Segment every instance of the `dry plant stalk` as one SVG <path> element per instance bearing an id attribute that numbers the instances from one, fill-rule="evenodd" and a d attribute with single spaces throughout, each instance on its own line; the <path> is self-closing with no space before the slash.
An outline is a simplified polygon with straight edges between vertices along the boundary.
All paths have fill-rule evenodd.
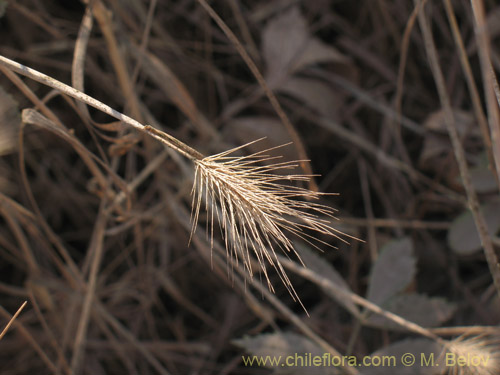
<path id="1" fill-rule="evenodd" d="M 203 199 L 208 214 L 207 227 L 210 227 L 211 246 L 213 249 L 214 227 L 214 220 L 216 216 L 222 229 L 228 257 L 228 263 L 242 261 L 250 276 L 253 276 L 251 253 L 255 255 L 265 277 L 270 290 L 274 290 L 266 268 L 266 261 L 274 268 L 290 293 L 296 300 L 300 300 L 296 294 L 276 254 L 277 247 L 287 253 L 296 253 L 292 242 L 286 234 L 293 234 L 317 247 L 314 242 L 334 246 L 313 236 L 312 233 L 332 236 L 345 242 L 344 237 L 350 237 L 331 226 L 329 219 L 334 218 L 334 209 L 312 201 L 324 195 L 332 195 L 281 183 L 285 181 L 309 181 L 312 175 L 295 174 L 281 175 L 275 172 L 296 168 L 303 160 L 266 164 L 261 164 L 277 159 L 266 154 L 270 149 L 247 156 L 229 156 L 249 144 L 207 157 L 170 135 L 149 125 L 144 125 L 78 90 L 35 70 L 4 57 L 0 55 L 0 69 L 12 70 L 57 90 L 120 120 L 124 123 L 146 133 L 191 160 L 195 166 L 192 208 L 192 236 L 197 226 Z"/>
<path id="2" fill-rule="evenodd" d="M 4 337 L 7 332 L 16 319 L 20 314 L 26 305 L 27 303 L 27 301 L 25 301 L 18 309 L 15 314 L 11 317 L 9 321 L 2 331 L 0 333 L 0 340 Z"/>
<path id="3" fill-rule="evenodd" d="M 468 206 L 472 213 L 473 217 L 493 280 L 497 294 L 500 296 L 500 275 L 499 262 L 494 247 L 493 242 L 488 230 L 484 215 L 480 212 L 478 195 L 472 183 L 471 177 L 469 172 L 466 158 L 456 126 L 451 105 L 451 101 L 447 91 L 443 72 L 442 71 L 432 33 L 424 7 L 418 16 L 419 22 L 421 28 L 427 54 L 429 59 L 429 63 L 437 89 L 440 101 L 444 111 L 445 117 L 445 123 L 459 169 L 461 178 L 465 188 Z M 415 6 L 419 6 L 420 0 L 414 0 Z M 494 136 L 493 140 L 495 144 Z"/>

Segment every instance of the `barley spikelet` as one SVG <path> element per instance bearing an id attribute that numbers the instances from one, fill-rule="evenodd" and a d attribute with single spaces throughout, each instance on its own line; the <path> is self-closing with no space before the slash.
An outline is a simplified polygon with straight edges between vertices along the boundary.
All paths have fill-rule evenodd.
<path id="1" fill-rule="evenodd" d="M 462 336 L 449 342 L 441 355 L 441 359 L 445 362 L 445 375 L 496 375 L 500 374 L 500 339 L 496 336 L 486 336 L 482 335 L 480 336 L 470 337 Z"/>
<path id="2" fill-rule="evenodd" d="M 290 185 L 290 181 L 308 181 L 310 176 L 296 174 L 280 175 L 276 171 L 295 169 L 298 165 L 298 161 L 288 162 L 276 162 L 277 157 L 272 157 L 267 154 L 269 149 L 246 156 L 230 156 L 236 151 L 250 144 L 245 145 L 195 161 L 195 179 L 192 192 L 192 235 L 196 229 L 200 211 L 204 201 L 207 217 L 207 228 L 213 246 L 214 224 L 215 218 L 219 223 L 225 243 L 228 259 L 237 263 L 242 261 L 251 278 L 253 273 L 251 257 L 253 253 L 258 262 L 270 289 L 274 290 L 266 269 L 266 262 L 274 268 L 294 299 L 297 296 L 277 256 L 276 250 L 279 249 L 286 254 L 293 253 L 300 259 L 287 235 L 293 234 L 315 246 L 314 242 L 326 243 L 311 235 L 311 231 L 320 234 L 330 235 L 345 242 L 343 233 L 332 227 L 326 218 L 334 218 L 334 209 L 312 201 L 325 194 Z"/>

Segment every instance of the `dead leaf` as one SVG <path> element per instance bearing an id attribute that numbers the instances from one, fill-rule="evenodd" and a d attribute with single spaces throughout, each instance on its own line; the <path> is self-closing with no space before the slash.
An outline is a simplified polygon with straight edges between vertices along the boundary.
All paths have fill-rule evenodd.
<path id="1" fill-rule="evenodd" d="M 326 117 L 333 119 L 337 118 L 337 110 L 341 105 L 343 100 L 341 95 L 337 94 L 331 87 L 315 79 L 308 78 L 290 77 L 285 83 L 276 89 L 282 92 L 294 97 L 305 103 L 320 114 Z"/>
<path id="2" fill-rule="evenodd" d="M 454 220 L 448 232 L 448 244 L 455 253 L 462 255 L 469 255 L 481 250 L 482 246 L 471 210 L 466 210 Z M 500 202 L 496 200 L 491 200 L 480 207 L 487 225 L 489 234 L 492 236 L 496 235 L 497 231 L 500 230 Z"/>
<path id="3" fill-rule="evenodd" d="M 421 153 L 420 152 L 419 164 L 422 169 L 429 170 L 436 169 L 435 166 L 436 160 L 446 158 L 453 152 L 451 142 L 446 136 L 442 135 L 428 134 L 425 138 Z"/>
<path id="4" fill-rule="evenodd" d="M 381 306 L 392 297 L 406 288 L 413 280 L 416 273 L 416 261 L 413 255 L 413 242 L 407 237 L 400 239 L 391 241 L 382 248 L 379 256 L 371 271 L 367 295 L 367 299 Z"/>
<path id="5" fill-rule="evenodd" d="M 491 193 L 498 192 L 498 186 L 497 181 L 491 170 L 487 166 L 481 165 L 469 169 L 469 172 L 471 179 L 472 184 L 477 193 Z"/>
<path id="6" fill-rule="evenodd" d="M 481 136 L 480 131 L 476 123 L 474 116 L 469 112 L 454 108 L 453 110 L 453 114 L 457 130 L 460 136 L 464 136 L 464 135 L 480 137 Z M 440 133 L 447 134 L 447 129 L 445 119 L 446 114 L 444 110 L 438 110 L 429 115 L 423 125 L 426 129 Z"/>
<path id="7" fill-rule="evenodd" d="M 270 87 L 275 88 L 279 86 L 290 75 L 313 63 L 326 62 L 339 62 L 344 63 L 349 60 L 341 53 L 333 47 L 325 44 L 316 38 L 312 37 L 309 31 L 305 20 L 300 12 L 298 7 L 292 7 L 287 11 L 282 13 L 270 21 L 266 26 L 262 34 L 262 53 L 267 66 L 265 77 Z"/>
<path id="8" fill-rule="evenodd" d="M 455 159 L 452 145 L 448 135 L 445 120 L 445 114 L 442 109 L 428 116 L 423 126 L 430 131 L 426 133 L 421 153 L 420 152 L 419 163 L 420 168 L 426 171 L 433 172 L 442 178 L 452 188 L 460 190 L 462 186 L 456 181 L 459 176 L 459 170 Z M 472 114 L 468 112 L 457 109 L 453 109 L 456 128 L 460 136 L 464 141 L 464 147 L 469 156 L 475 156 L 477 153 L 477 146 L 482 145 L 482 141 L 480 131 Z"/>
<path id="9" fill-rule="evenodd" d="M 333 47 L 324 43 L 320 40 L 316 38 L 311 38 L 308 42 L 306 47 L 304 51 L 298 56 L 291 69 L 293 71 L 298 71 L 309 65 L 320 63 L 325 63 L 330 62 L 341 63 L 345 64 L 349 63 L 349 59 L 339 51 Z"/>

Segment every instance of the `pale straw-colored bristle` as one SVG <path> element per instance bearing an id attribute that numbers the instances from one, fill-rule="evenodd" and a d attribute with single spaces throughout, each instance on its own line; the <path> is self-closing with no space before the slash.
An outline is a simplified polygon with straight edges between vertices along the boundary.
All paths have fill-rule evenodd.
<path id="1" fill-rule="evenodd" d="M 287 253 L 294 253 L 298 256 L 288 235 L 293 234 L 312 244 L 319 242 L 334 246 L 316 238 L 312 233 L 332 236 L 345 242 L 344 234 L 331 226 L 329 219 L 334 218 L 334 209 L 312 201 L 325 194 L 290 185 L 290 181 L 307 181 L 311 177 L 298 174 L 279 175 L 277 171 L 290 170 L 298 167 L 298 161 L 288 162 L 276 162 L 276 158 L 266 154 L 270 149 L 247 156 L 229 156 L 249 144 L 231 150 L 195 161 L 195 179 L 193 188 L 192 217 L 192 234 L 196 229 L 200 211 L 204 201 L 208 217 L 207 224 L 211 242 L 214 235 L 214 221 L 218 221 L 221 228 L 228 256 L 230 262 L 242 262 L 252 278 L 252 253 L 256 258 L 271 290 L 273 289 L 266 267 L 266 263 L 275 268 L 279 276 L 293 297 L 297 297 L 289 280 L 276 254 L 278 248 Z"/>
<path id="2" fill-rule="evenodd" d="M 498 337 L 484 336 L 478 336 L 470 337 L 462 336 L 447 343 L 441 355 L 441 362 L 445 369 L 444 374 L 449 375 L 496 375 L 500 374 L 500 340 Z"/>

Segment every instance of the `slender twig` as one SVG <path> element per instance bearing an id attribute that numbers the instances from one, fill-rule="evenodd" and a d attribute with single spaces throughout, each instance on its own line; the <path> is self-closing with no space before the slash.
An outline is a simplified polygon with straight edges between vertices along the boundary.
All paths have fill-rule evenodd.
<path id="1" fill-rule="evenodd" d="M 52 360 L 48 355 L 44 349 L 33 336 L 33 335 L 21 322 L 17 322 L 16 327 L 19 332 L 23 337 L 29 344 L 33 348 L 40 358 L 48 368 L 51 373 L 55 374 L 59 374 L 58 368 Z M 10 315 L 0 304 L 0 315 L 11 319 Z"/>
<path id="2" fill-rule="evenodd" d="M 287 319 L 293 324 L 307 337 L 317 344 L 326 352 L 330 353 L 335 356 L 340 356 L 340 353 L 308 326 L 304 320 L 291 310 L 273 294 L 268 290 L 258 281 L 253 278 L 247 281 L 261 294 L 265 297 L 268 302 Z M 353 375 L 359 374 L 358 369 L 348 366 L 342 367 L 346 374 Z M 246 279 L 246 271 L 242 265 L 235 265 L 234 270 L 239 273 L 242 278 Z M 193 240 L 199 248 L 205 246 L 198 235 L 194 235 Z M 219 255 L 223 255 L 223 250 L 219 243 L 215 241 L 214 247 Z M 212 258 L 213 261 L 217 262 L 219 266 L 222 266 L 223 259 L 218 256 Z M 283 260 L 290 263 L 295 263 L 283 257 L 279 257 Z M 187 220 L 183 220 L 185 226 Z M 303 268 L 296 264 L 297 268 Z"/>
<path id="3" fill-rule="evenodd" d="M 296 263 L 282 257 L 281 261 L 284 267 L 323 288 L 330 290 L 334 293 L 358 305 L 363 307 L 376 314 L 383 316 L 411 332 L 413 332 L 441 343 L 443 343 L 442 339 L 438 336 L 430 331 L 430 330 L 408 320 L 382 308 L 366 299 L 358 295 L 335 284 L 330 280 L 320 275 L 316 272 L 310 269 L 298 266 Z"/>
<path id="4" fill-rule="evenodd" d="M 429 62 L 437 88 L 441 104 L 443 107 L 445 118 L 444 118 L 447 129 L 453 148 L 467 196 L 468 205 L 472 213 L 481 241 L 489 268 L 498 294 L 500 295 L 500 270 L 498 266 L 498 259 L 495 253 L 492 240 L 488 232 L 488 229 L 484 217 L 480 211 L 478 198 L 475 190 L 472 184 L 471 177 L 468 168 L 465 155 L 456 126 L 450 101 L 446 88 L 444 77 L 440 66 L 437 52 L 430 27 L 424 11 L 421 11 L 418 16 L 420 25 L 424 39 L 426 51 L 428 55 Z M 414 0 L 417 6 L 421 0 Z"/>
<path id="5" fill-rule="evenodd" d="M 26 306 L 27 302 L 26 300 L 19 308 L 9 321 L 5 327 L 0 334 L 0 340 L 1 340 L 11 326 L 24 308 Z"/>
<path id="6" fill-rule="evenodd" d="M 303 108 L 295 108 L 296 113 L 305 116 L 323 128 L 335 134 L 343 140 L 353 144 L 359 149 L 365 152 L 386 167 L 395 169 L 403 172 L 416 181 L 422 183 L 436 191 L 445 195 L 449 198 L 466 205 L 466 201 L 462 196 L 449 188 L 431 179 L 416 169 L 391 155 L 386 153 L 368 140 L 356 134 L 332 119 L 317 115 Z"/>
<path id="7" fill-rule="evenodd" d="M 14 71 L 29 78 L 48 86 L 89 105 L 127 124 L 140 131 L 148 133 L 149 135 L 165 144 L 193 161 L 199 159 L 203 156 L 192 148 L 175 138 L 149 125 L 144 125 L 130 117 L 125 115 L 105 104 L 82 92 L 51 77 L 19 63 L 0 55 L 0 64 L 6 68 Z"/>
<path id="8" fill-rule="evenodd" d="M 138 99 L 134 89 L 134 85 L 131 79 L 131 75 L 128 71 L 122 51 L 120 50 L 118 41 L 115 35 L 111 13 L 106 7 L 101 0 L 95 0 L 92 4 L 92 12 L 98 23 L 102 32 L 106 44 L 109 57 L 116 74 L 119 85 L 129 107 L 132 115 L 140 121 L 142 116 L 140 111 Z"/>
<path id="9" fill-rule="evenodd" d="M 114 315 L 112 315 L 100 301 L 96 301 L 94 308 L 103 320 L 108 325 L 124 339 L 122 340 L 129 342 L 136 350 L 142 354 L 145 359 L 158 374 L 163 375 L 170 375 L 170 373 L 158 359 L 153 354 L 150 349 L 148 349 L 144 343 L 140 340 L 125 327 L 120 322 Z"/>
<path id="10" fill-rule="evenodd" d="M 108 217 L 103 214 L 106 201 L 102 200 L 98 216 L 95 224 L 94 231 L 89 248 L 89 253 L 92 254 L 92 260 L 88 282 L 86 286 L 85 294 L 79 319 L 73 347 L 73 353 L 71 361 L 72 374 L 78 374 L 81 366 L 84 353 L 85 345 L 92 308 L 95 302 L 98 275 L 104 252 L 103 242 L 104 242 L 106 222 Z"/>
<path id="11" fill-rule="evenodd" d="M 445 0 L 445 7 L 448 18 L 460 59 L 466 82 L 468 87 L 473 108 L 482 136 L 491 169 L 497 179 L 498 185 L 500 188 L 500 183 L 499 176 L 495 168 L 495 159 L 493 154 L 491 138 L 489 132 L 487 120 L 483 111 L 478 89 L 476 85 L 465 47 L 460 32 L 457 20 L 455 16 L 452 4 L 450 0 Z"/>
<path id="12" fill-rule="evenodd" d="M 93 25 L 93 18 L 91 8 L 87 7 L 83 17 L 75 44 L 73 56 L 71 74 L 72 72 L 72 85 L 77 89 L 84 92 L 84 65 L 87 48 Z M 84 116 L 88 119 L 90 119 L 90 115 L 86 106 L 82 103 L 78 101 L 77 106 Z"/>
<path id="13" fill-rule="evenodd" d="M 483 80 L 484 93 L 486 102 L 488 116 L 488 120 L 492 142 L 492 146 L 496 170 L 496 174 L 500 179 L 500 123 L 499 106 L 496 95 L 495 84 L 498 85 L 495 73 L 492 67 L 490 45 L 485 18 L 484 3 L 480 0 L 471 0 L 471 4 L 473 12 L 475 24 L 475 31 Z"/>
<path id="14" fill-rule="evenodd" d="M 410 40 L 410 36 L 417 18 L 418 13 L 427 0 L 421 2 L 414 8 L 406 24 L 404 32 L 402 39 L 401 50 L 401 55 L 399 64 L 397 77 L 396 92 L 394 100 L 394 107 L 396 112 L 398 116 L 397 125 L 400 129 L 400 124 L 404 124 L 402 122 L 403 118 L 401 109 L 402 103 L 403 92 L 404 78 L 405 71 L 408 55 Z M 419 127 L 416 127 L 420 130 L 423 130 Z"/>

